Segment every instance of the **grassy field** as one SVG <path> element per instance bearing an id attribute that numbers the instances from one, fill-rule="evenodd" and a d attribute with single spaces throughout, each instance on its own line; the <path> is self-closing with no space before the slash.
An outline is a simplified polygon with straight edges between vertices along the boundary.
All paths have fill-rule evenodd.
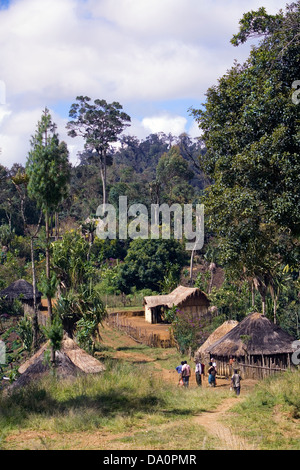
<path id="1" fill-rule="evenodd" d="M 64 449 L 185 450 L 220 449 L 220 441 L 196 420 L 217 409 L 227 400 L 232 400 L 236 406 L 226 414 L 226 423 L 236 435 L 241 434 L 261 449 L 299 449 L 299 392 L 300 374 L 287 374 L 274 380 L 262 382 L 251 391 L 243 392 L 241 398 L 233 397 L 227 385 L 210 389 L 206 385 L 199 389 L 192 383 L 188 390 L 177 387 L 174 369 L 182 358 L 174 349 L 157 349 L 137 344 L 121 333 L 107 329 L 103 332 L 102 345 L 96 355 L 106 364 L 106 371 L 100 376 L 83 376 L 71 381 L 58 381 L 50 377 L 10 395 L 0 394 L 0 449 Z"/>
<path id="2" fill-rule="evenodd" d="M 65 448 L 70 446 L 64 434 L 82 433 L 86 436 L 81 445 L 88 449 L 90 445 L 88 436 L 96 431 L 99 433 L 98 448 L 108 448 L 153 449 L 192 449 L 196 446 L 211 448 L 214 444 L 205 438 L 205 432 L 198 429 L 191 420 L 196 414 L 216 407 L 222 398 L 222 394 L 213 394 L 208 390 L 200 391 L 196 389 L 186 391 L 164 382 L 161 378 L 151 374 L 145 365 L 134 365 L 111 361 L 107 366 L 106 372 L 100 377 L 85 376 L 72 381 L 59 382 L 54 379 L 49 378 L 26 389 L 19 390 L 10 397 L 2 397 L 0 403 L 0 424 L 2 443 L 2 448 L 19 448 L 23 445 L 19 439 L 5 440 L 12 434 L 29 431 L 36 432 L 36 436 L 55 434 L 55 438 L 51 444 L 51 448 Z M 106 436 L 102 442 L 101 435 Z M 172 429 L 171 435 L 168 429 Z"/>
<path id="3" fill-rule="evenodd" d="M 300 370 L 297 372 L 286 372 L 278 376 L 266 379 L 260 382 L 253 392 L 248 395 L 239 405 L 233 408 L 229 418 L 234 433 L 241 434 L 252 442 L 256 444 L 258 448 L 265 450 L 300 450 Z"/>

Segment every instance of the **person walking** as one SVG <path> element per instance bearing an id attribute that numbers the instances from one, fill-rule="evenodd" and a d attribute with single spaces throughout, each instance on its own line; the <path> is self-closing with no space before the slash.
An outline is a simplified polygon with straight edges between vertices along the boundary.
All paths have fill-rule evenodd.
<path id="1" fill-rule="evenodd" d="M 217 372 L 215 367 L 212 362 L 209 363 L 208 374 L 208 382 L 211 387 L 215 387 L 216 385 L 216 374 Z"/>
<path id="2" fill-rule="evenodd" d="M 195 374 L 196 378 L 196 382 L 198 386 L 201 386 L 202 384 L 202 377 L 200 376 L 204 375 L 204 369 L 202 364 L 198 361 L 196 361 Z"/>
<path id="3" fill-rule="evenodd" d="M 187 363 L 187 361 L 184 361 L 184 363 L 182 367 L 182 372 L 181 372 L 183 383 L 185 388 L 187 388 L 189 387 L 190 371 L 190 367 Z"/>
<path id="4" fill-rule="evenodd" d="M 241 385 L 240 386 L 241 380 L 242 380 L 240 375 L 238 374 L 238 370 L 236 369 L 235 368 L 234 373 L 231 378 L 231 385 L 237 396 L 241 394 L 240 393 Z"/>
<path id="5" fill-rule="evenodd" d="M 176 367 L 176 371 L 177 371 L 179 375 L 178 386 L 182 386 L 183 385 L 182 372 L 182 368 L 184 364 L 184 360 L 183 362 L 182 360 L 180 365 Z"/>

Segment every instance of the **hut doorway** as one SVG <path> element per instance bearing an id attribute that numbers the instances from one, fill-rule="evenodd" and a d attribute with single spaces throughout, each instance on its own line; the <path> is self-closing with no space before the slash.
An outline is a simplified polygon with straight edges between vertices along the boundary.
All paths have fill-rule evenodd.
<path id="1" fill-rule="evenodd" d="M 163 311 L 161 306 L 158 306 L 151 308 L 151 323 L 154 324 L 158 323 L 162 323 L 164 322 L 163 315 Z"/>

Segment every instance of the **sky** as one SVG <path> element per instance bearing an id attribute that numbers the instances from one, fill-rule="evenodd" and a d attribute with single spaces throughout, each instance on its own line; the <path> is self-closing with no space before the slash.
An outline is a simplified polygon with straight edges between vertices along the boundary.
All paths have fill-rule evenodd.
<path id="1" fill-rule="evenodd" d="M 288 3 L 282 0 L 36 0 L 0 0 L 0 149 L 0 163 L 9 168 L 15 163 L 25 164 L 30 146 L 30 140 L 45 107 L 49 108 L 61 140 L 67 142 L 70 153 L 70 161 L 75 166 L 78 162 L 78 152 L 82 151 L 84 143 L 81 139 L 69 137 L 65 128 L 71 104 L 81 95 L 88 96 L 93 99 L 105 99 L 109 104 L 117 100 L 131 119 L 131 125 L 125 133 L 144 139 L 152 133 L 161 132 L 177 136 L 186 131 L 194 139 L 202 133 L 188 111 L 190 107 L 199 109 L 205 101 L 205 93 L 236 61 L 243 63 L 249 55 L 251 42 L 235 48 L 230 42 L 231 37 L 238 32 L 240 20 L 245 12 L 264 6 L 269 14 L 275 14 Z"/>

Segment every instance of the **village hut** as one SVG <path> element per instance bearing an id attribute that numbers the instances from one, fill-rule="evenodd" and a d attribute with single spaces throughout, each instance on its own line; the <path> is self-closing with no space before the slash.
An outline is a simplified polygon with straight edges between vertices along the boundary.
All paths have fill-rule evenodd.
<path id="1" fill-rule="evenodd" d="M 83 374 L 97 374 L 105 371 L 105 366 L 98 360 L 79 347 L 72 339 L 65 334 L 62 342 L 61 349 L 55 353 L 55 361 L 56 359 L 55 369 L 57 377 L 62 378 L 73 378 Z M 49 373 L 49 365 L 45 359 L 45 351 L 50 348 L 49 342 L 46 342 L 35 354 L 19 367 L 18 372 L 21 374 L 13 384 L 13 388 L 17 388 L 23 386 L 44 376 Z"/>
<path id="2" fill-rule="evenodd" d="M 241 372 L 243 377 L 253 378 L 257 379 L 262 378 L 277 371 L 282 371 L 292 367 L 291 357 L 294 352 L 293 346 L 294 338 L 284 331 L 277 325 L 273 324 L 267 317 L 259 313 L 253 313 L 244 318 L 241 322 L 221 338 L 209 346 L 206 350 L 217 364 L 217 370 L 219 374 L 229 376 L 231 372 L 230 359 L 234 358 L 236 366 Z"/>
<path id="3" fill-rule="evenodd" d="M 148 323 L 158 323 L 162 322 L 164 310 L 171 308 L 174 306 L 178 307 L 183 312 L 192 314 L 193 317 L 198 318 L 208 315 L 209 301 L 205 293 L 198 288 L 185 287 L 180 285 L 169 294 L 167 295 L 148 296 L 144 297 L 145 319 Z"/>
<path id="4" fill-rule="evenodd" d="M 195 360 L 204 363 L 208 363 L 210 359 L 210 355 L 208 351 L 209 347 L 217 341 L 219 340 L 226 334 L 238 325 L 238 321 L 232 320 L 227 320 L 221 325 L 212 332 L 211 334 L 195 353 Z"/>
<path id="5" fill-rule="evenodd" d="M 7 301 L 12 302 L 15 300 L 20 300 L 23 306 L 24 314 L 32 314 L 33 312 L 34 299 L 33 290 L 33 286 L 28 282 L 22 279 L 16 281 L 11 284 L 6 288 L 0 291 L 0 297 Z M 38 291 L 36 293 L 36 302 L 38 306 L 41 301 L 42 293 Z"/>

